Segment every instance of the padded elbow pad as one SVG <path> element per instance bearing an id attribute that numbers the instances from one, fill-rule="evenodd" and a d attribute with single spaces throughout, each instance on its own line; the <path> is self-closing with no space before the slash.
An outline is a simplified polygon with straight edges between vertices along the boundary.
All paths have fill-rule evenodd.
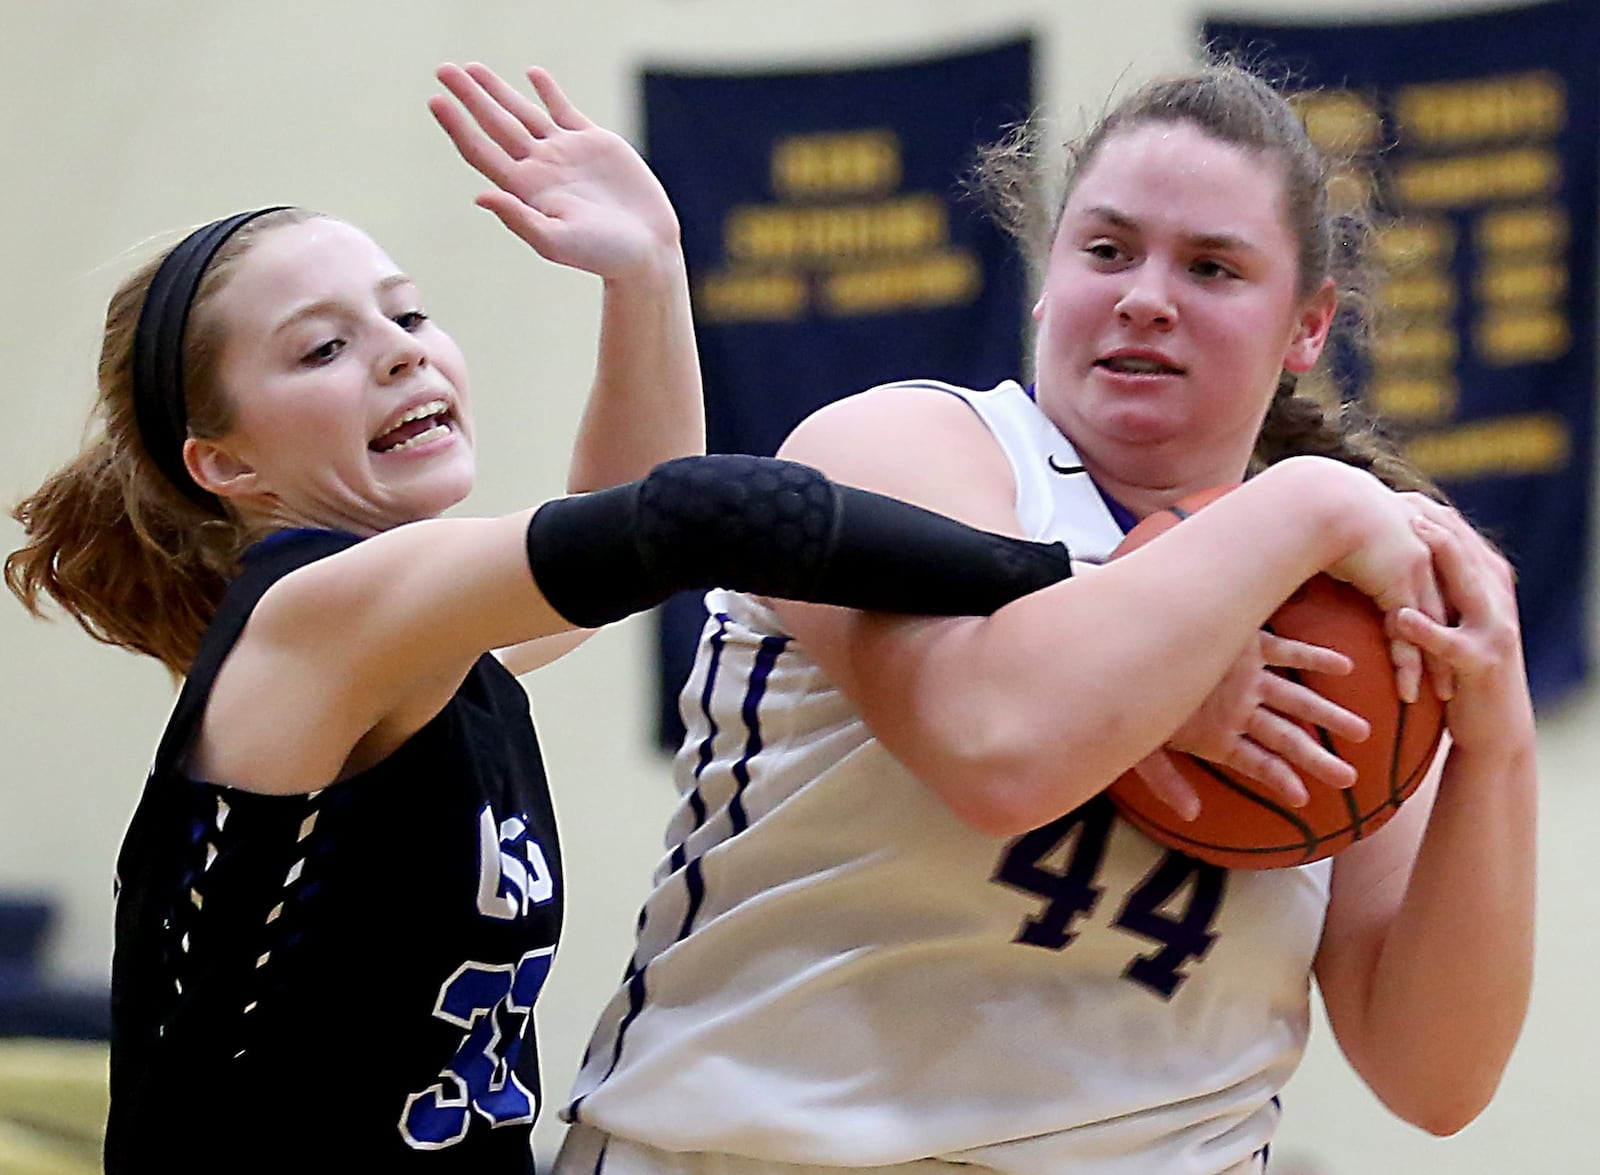
<path id="1" fill-rule="evenodd" d="M 731 453 L 671 460 L 637 483 L 548 503 L 536 512 L 527 531 L 528 558 L 536 580 L 550 604 L 571 623 L 591 628 L 653 606 L 679 591 L 717 586 L 764 595 L 868 609 L 939 614 L 982 614 L 1070 574 L 1070 560 L 1063 545 L 1034 543 L 985 532 L 892 498 L 838 485 L 810 465 Z"/>

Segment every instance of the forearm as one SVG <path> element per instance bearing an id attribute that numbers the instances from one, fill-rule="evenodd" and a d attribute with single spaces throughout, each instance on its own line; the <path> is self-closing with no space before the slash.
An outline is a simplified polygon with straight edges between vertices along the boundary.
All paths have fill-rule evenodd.
<path id="1" fill-rule="evenodd" d="M 704 408 L 686 272 L 676 240 L 662 247 L 656 258 L 626 276 L 605 280 L 596 374 L 575 441 L 567 488 L 574 493 L 601 489 L 645 476 L 655 465 L 672 458 L 705 451 Z"/>
<path id="2" fill-rule="evenodd" d="M 1534 942 L 1537 785 L 1531 731 L 1506 730 L 1506 747 L 1493 755 L 1453 752 L 1447 762 L 1433 810 L 1402 902 L 1388 930 L 1372 978 L 1360 1031 L 1370 1047 L 1362 1050 L 1361 1072 L 1380 1098 L 1402 1117 L 1437 1133 L 1451 1133 L 1468 1123 L 1491 1099 L 1520 1032 L 1530 997 Z"/>
<path id="3" fill-rule="evenodd" d="M 1275 608 L 1307 577 L 1342 560 L 1363 538 L 1341 471 L 1324 464 L 1269 471 L 1135 553 L 1000 611 L 988 621 L 932 625 L 858 617 L 847 630 L 822 636 L 821 655 L 887 745 L 972 825 L 1001 836 L 1037 826 L 1080 804 L 1158 746 L 1191 714 Z"/>
<path id="4" fill-rule="evenodd" d="M 679 591 L 719 586 L 771 596 L 855 608 L 934 614 L 983 614 L 1070 575 L 1070 559 L 1064 545 L 1032 542 L 976 529 L 904 502 L 837 484 L 804 463 L 738 454 L 715 454 L 667 461 L 639 481 L 550 503 L 536 512 L 526 535 L 529 563 L 545 597 L 563 617 L 582 627 L 596 627 L 650 607 Z"/>

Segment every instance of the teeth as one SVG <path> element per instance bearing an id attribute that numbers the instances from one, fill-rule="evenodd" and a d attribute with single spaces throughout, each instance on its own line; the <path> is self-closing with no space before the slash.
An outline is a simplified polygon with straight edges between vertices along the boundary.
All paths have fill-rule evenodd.
<path id="1" fill-rule="evenodd" d="M 438 424 L 392 447 L 384 452 L 392 453 L 437 439 L 451 432 L 447 425 Z"/>
<path id="2" fill-rule="evenodd" d="M 433 416 L 442 415 L 448 410 L 448 403 L 440 398 L 419 405 L 403 414 L 398 418 L 387 425 L 379 435 L 389 432 L 407 423 Z"/>

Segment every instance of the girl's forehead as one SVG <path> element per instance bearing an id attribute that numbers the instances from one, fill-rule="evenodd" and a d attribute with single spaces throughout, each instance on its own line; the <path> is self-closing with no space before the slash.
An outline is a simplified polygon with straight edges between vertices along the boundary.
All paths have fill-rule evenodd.
<path id="1" fill-rule="evenodd" d="M 218 293 L 219 308 L 234 329 L 269 328 L 275 319 L 302 305 L 323 302 L 334 303 L 368 296 L 400 276 L 397 266 L 368 235 L 348 223 L 328 218 L 320 218 L 277 227 L 260 234 L 236 260 L 226 283 Z"/>
<path id="2" fill-rule="evenodd" d="M 354 226 L 339 220 L 320 217 L 271 229 L 254 239 L 237 263 L 235 281 L 247 280 L 256 283 L 289 280 L 313 280 L 319 276 L 336 281 L 347 275 L 361 277 L 372 271 L 395 272 L 395 264 L 370 236 Z"/>
<path id="3" fill-rule="evenodd" d="M 1152 122 L 1121 129 L 1106 139 L 1079 175 L 1064 209 L 1067 219 L 1115 220 L 1122 217 L 1138 225 L 1170 225 L 1191 233 L 1262 237 L 1288 233 L 1283 173 L 1274 161 L 1258 152 L 1214 137 L 1192 123 Z"/>
<path id="4" fill-rule="evenodd" d="M 1283 190 L 1281 170 L 1259 152 L 1215 137 L 1191 122 L 1143 122 L 1118 130 L 1106 138 L 1080 173 L 1068 203 L 1081 203 L 1083 195 L 1104 189 L 1169 194 L 1189 194 L 1191 198 L 1225 192 L 1241 203 L 1276 204 Z"/>

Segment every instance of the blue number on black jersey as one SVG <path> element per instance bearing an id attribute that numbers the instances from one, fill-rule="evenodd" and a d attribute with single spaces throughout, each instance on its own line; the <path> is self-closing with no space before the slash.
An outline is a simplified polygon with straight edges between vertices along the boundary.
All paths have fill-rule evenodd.
<path id="1" fill-rule="evenodd" d="M 515 966 L 464 963 L 442 987 L 434 1016 L 467 1029 L 457 1052 L 434 1085 L 408 1098 L 399 1127 L 408 1144 L 419 1149 L 439 1149 L 459 1141 L 466 1135 L 474 1111 L 494 1125 L 533 1122 L 538 1109 L 537 1098 L 516 1078 L 515 1067 L 529 1014 L 549 971 L 553 947 L 528 952 Z"/>

